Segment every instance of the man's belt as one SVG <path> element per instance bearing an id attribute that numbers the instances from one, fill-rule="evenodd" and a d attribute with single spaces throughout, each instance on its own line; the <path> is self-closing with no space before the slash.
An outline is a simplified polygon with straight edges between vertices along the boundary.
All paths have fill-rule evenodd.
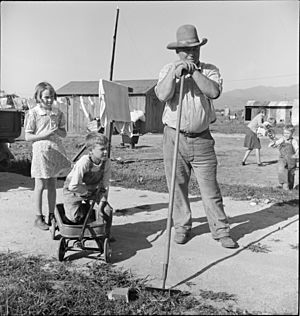
<path id="1" fill-rule="evenodd" d="M 180 134 L 182 134 L 186 137 L 191 138 L 195 138 L 201 136 L 209 130 L 207 129 L 199 133 L 195 133 L 187 132 L 183 130 L 180 130 Z M 165 125 L 174 130 L 176 130 L 176 129 L 167 125 Z"/>

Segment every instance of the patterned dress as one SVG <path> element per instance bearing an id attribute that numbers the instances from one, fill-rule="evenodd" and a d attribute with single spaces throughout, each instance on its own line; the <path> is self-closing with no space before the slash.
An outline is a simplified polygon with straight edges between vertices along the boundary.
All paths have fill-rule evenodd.
<path id="1" fill-rule="evenodd" d="M 33 142 L 32 151 L 31 178 L 41 178 L 45 179 L 65 176 L 71 170 L 71 162 L 67 156 L 60 137 L 56 133 L 45 140 L 40 140 Z M 31 133 L 38 135 L 44 132 L 54 126 L 58 126 L 58 128 L 64 128 L 66 124 L 64 114 L 58 109 L 53 107 L 51 111 L 47 111 L 39 105 L 29 110 L 26 116 L 25 123 L 25 132 Z"/>

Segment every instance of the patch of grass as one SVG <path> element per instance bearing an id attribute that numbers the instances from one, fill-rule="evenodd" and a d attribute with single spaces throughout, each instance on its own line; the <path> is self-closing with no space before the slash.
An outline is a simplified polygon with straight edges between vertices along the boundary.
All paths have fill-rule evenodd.
<path id="1" fill-rule="evenodd" d="M 245 134 L 249 122 L 244 122 L 243 118 L 239 118 L 235 120 L 229 120 L 223 116 L 218 115 L 217 118 L 216 122 L 210 125 L 210 129 L 211 131 L 216 133 L 233 134 Z M 281 135 L 282 133 L 283 128 L 284 124 L 280 123 L 278 123 L 274 129 L 274 130 L 277 135 Z M 294 135 L 299 137 L 299 125 L 295 126 L 295 131 Z"/>
<path id="2" fill-rule="evenodd" d="M 74 269 L 73 263 L 63 263 L 35 256 L 26 257 L 18 253 L 0 253 L 0 315 L 7 315 L 171 315 L 188 314 L 191 310 L 196 311 L 197 315 L 231 315 L 240 313 L 232 310 L 222 310 L 206 304 L 187 293 L 178 291 L 174 294 L 168 291 L 147 291 L 144 279 L 135 278 L 127 271 L 117 269 L 105 264 L 93 263 L 85 269 Z M 128 287 L 136 289 L 138 294 L 136 299 L 126 304 L 120 301 L 110 301 L 106 294 L 115 287 Z M 208 296 L 214 296 L 214 292 L 208 292 Z"/>
<path id="3" fill-rule="evenodd" d="M 200 290 L 200 296 L 205 299 L 208 299 L 216 301 L 229 301 L 227 300 L 237 301 L 237 299 L 236 295 L 229 294 L 225 292 L 216 292 L 210 291 Z"/>
<path id="4" fill-rule="evenodd" d="M 167 193 L 168 191 L 164 170 L 164 166 L 163 161 L 147 162 L 149 161 L 138 161 L 126 164 L 120 164 L 114 161 L 112 163 L 112 178 L 113 180 L 112 185 L 114 185 L 126 188 L 131 188 L 141 190 L 148 190 L 156 192 L 162 192 Z M 249 185 L 225 184 L 219 183 L 222 196 L 227 197 L 227 196 L 237 200 L 247 200 L 254 198 L 261 200 L 269 199 L 272 202 L 279 202 L 299 199 L 299 190 L 286 191 L 272 187 L 248 186 Z M 192 195 L 201 196 L 197 181 L 193 173 L 189 185 L 189 193 Z"/>
<path id="5" fill-rule="evenodd" d="M 291 249 L 298 250 L 299 249 L 299 245 L 298 244 L 292 245 L 294 244 L 290 244 Z"/>

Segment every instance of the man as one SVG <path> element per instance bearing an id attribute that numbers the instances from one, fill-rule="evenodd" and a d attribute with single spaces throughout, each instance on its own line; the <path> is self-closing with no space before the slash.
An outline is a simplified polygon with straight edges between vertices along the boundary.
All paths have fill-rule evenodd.
<path id="1" fill-rule="evenodd" d="M 170 43 L 166 48 L 175 50 L 179 60 L 164 66 L 159 75 L 159 79 L 155 89 L 156 94 L 159 99 L 166 102 L 162 120 L 165 125 L 163 140 L 163 151 L 166 177 L 169 189 L 171 183 L 173 156 L 176 134 L 177 108 L 179 103 L 180 77 L 185 76 L 184 83 L 178 152 L 178 156 L 175 185 L 173 220 L 175 231 L 175 243 L 184 244 L 189 240 L 191 234 L 192 220 L 190 205 L 188 197 L 188 187 L 192 168 L 197 179 L 201 193 L 203 203 L 211 233 L 213 238 L 221 242 L 222 247 L 235 248 L 239 246 L 230 236 L 230 230 L 228 220 L 223 208 L 223 202 L 216 176 L 217 166 L 217 161 L 214 149 L 214 140 L 210 133 L 209 124 L 216 120 L 215 112 L 211 100 L 219 97 L 222 90 L 222 80 L 218 69 L 213 65 L 200 62 L 200 47 L 208 42 L 205 38 L 199 40 L 196 28 L 192 25 L 183 25 L 176 30 L 177 42 Z"/>

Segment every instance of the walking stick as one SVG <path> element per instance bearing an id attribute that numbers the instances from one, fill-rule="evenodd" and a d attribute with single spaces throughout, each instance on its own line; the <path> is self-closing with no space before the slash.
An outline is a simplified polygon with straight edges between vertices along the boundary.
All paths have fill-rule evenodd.
<path id="1" fill-rule="evenodd" d="M 167 222 L 167 230 L 166 228 L 167 236 L 167 242 L 164 259 L 163 268 L 163 277 L 162 275 L 163 283 L 162 288 L 165 289 L 165 285 L 166 281 L 169 262 L 170 249 L 171 229 L 172 218 L 173 210 L 174 199 L 175 185 L 176 169 L 178 153 L 179 136 L 180 132 L 180 126 L 182 107 L 183 92 L 184 80 L 184 75 L 182 75 L 180 80 L 180 84 L 179 105 L 177 111 L 176 137 L 175 142 L 173 160 L 172 172 L 171 185 L 169 199 L 168 215 Z"/>

